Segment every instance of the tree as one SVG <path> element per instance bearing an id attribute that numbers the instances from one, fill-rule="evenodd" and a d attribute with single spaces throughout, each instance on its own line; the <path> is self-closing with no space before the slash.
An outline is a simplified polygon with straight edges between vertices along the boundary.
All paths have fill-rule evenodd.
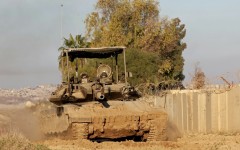
<path id="1" fill-rule="evenodd" d="M 81 35 L 77 35 L 76 34 L 75 39 L 70 33 L 69 38 L 70 39 L 64 38 L 64 42 L 63 46 L 59 48 L 59 51 L 61 51 L 67 48 L 83 48 L 90 47 L 90 42 L 87 42 L 86 38 Z M 62 57 L 60 53 L 59 60 L 59 69 L 62 73 L 62 79 L 64 82 L 67 78 L 67 61 L 66 57 Z M 73 61 L 75 62 L 70 62 L 69 60 L 70 70 L 70 74 L 74 74 L 74 72 L 76 71 L 72 70 L 73 66 L 79 66 L 80 63 L 82 68 L 83 68 L 83 64 L 84 66 L 86 60 L 82 59 L 77 59 Z"/>
<path id="2" fill-rule="evenodd" d="M 124 45 L 132 48 L 136 48 L 139 46 L 134 42 L 138 40 L 145 28 L 149 19 L 153 19 L 158 21 L 159 15 L 158 3 L 153 0 L 135 0 L 131 1 L 127 0 L 98 0 L 96 7 L 96 12 L 91 13 L 86 20 L 87 34 L 91 39 L 93 45 L 98 46 L 109 46 Z"/>
<path id="3" fill-rule="evenodd" d="M 185 25 L 180 24 L 180 20 L 178 18 L 174 18 L 176 19 L 173 19 L 167 23 L 165 23 L 163 32 L 161 36 L 163 40 L 160 45 L 161 48 L 160 53 L 160 60 L 159 75 L 162 81 L 163 80 L 167 80 L 180 81 L 184 80 L 185 76 L 183 74 L 184 58 L 183 60 L 182 53 L 183 51 L 186 47 L 186 43 L 183 43 L 182 40 L 185 36 L 186 32 L 185 27 Z"/>
<path id="4" fill-rule="evenodd" d="M 98 0 L 95 10 L 86 19 L 87 38 L 88 37 L 94 47 L 103 46 L 117 46 L 122 45 L 128 47 L 129 49 L 139 53 L 143 53 L 143 58 L 147 53 L 142 52 L 149 52 L 158 57 L 157 65 L 156 69 L 149 71 L 156 76 L 159 82 L 167 81 L 171 80 L 176 81 L 181 81 L 184 79 L 183 70 L 184 60 L 182 56 L 182 52 L 186 47 L 186 43 L 182 42 L 182 41 L 186 34 L 185 25 L 181 23 L 180 19 L 176 18 L 171 20 L 166 18 L 161 19 L 159 15 L 158 1 L 154 0 Z M 136 61 L 136 65 L 139 59 L 130 56 L 132 60 L 130 61 Z M 130 53 L 134 56 L 136 54 Z M 140 71 L 145 71 L 141 69 Z"/>
<path id="5" fill-rule="evenodd" d="M 128 71 L 133 73 L 133 77 L 131 78 L 129 78 L 129 83 L 130 81 L 131 85 L 136 85 L 142 83 L 152 83 L 157 84 L 158 82 L 158 78 L 156 75 L 156 74 L 158 70 L 158 65 L 159 61 L 158 56 L 153 53 L 151 53 L 144 51 L 140 51 L 136 49 L 129 49 L 126 51 L 127 63 L 127 67 Z M 123 71 L 123 66 L 121 66 L 120 67 Z M 120 60 L 122 60 L 121 57 Z M 143 68 L 144 65 L 144 70 Z"/>
<path id="6" fill-rule="evenodd" d="M 75 38 L 70 34 L 69 37 L 69 39 L 64 38 L 64 47 L 62 48 L 82 48 L 89 47 L 90 45 L 90 43 L 86 41 L 86 38 L 81 35 L 76 35 Z"/>

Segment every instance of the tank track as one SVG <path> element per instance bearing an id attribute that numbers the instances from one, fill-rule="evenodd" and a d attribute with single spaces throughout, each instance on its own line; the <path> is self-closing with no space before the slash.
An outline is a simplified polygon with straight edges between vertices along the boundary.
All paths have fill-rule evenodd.
<path id="1" fill-rule="evenodd" d="M 147 140 L 148 141 L 156 141 L 157 137 L 157 133 L 156 132 L 157 130 L 156 123 L 153 122 L 155 121 L 150 121 L 150 129 L 149 134 Z"/>
<path id="2" fill-rule="evenodd" d="M 88 138 L 88 123 L 71 123 L 73 124 L 69 127 L 67 131 L 59 132 L 49 132 L 45 133 L 45 136 L 49 138 L 57 138 L 55 137 L 66 140 L 72 139 L 70 140 L 87 140 Z"/>
<path id="3" fill-rule="evenodd" d="M 66 135 L 66 131 L 62 132 L 48 132 L 44 133 L 45 137 L 50 139 L 55 138 L 65 139 L 63 140 L 67 139 Z"/>
<path id="4" fill-rule="evenodd" d="M 151 120 L 150 123 L 150 129 L 147 139 L 148 142 L 155 141 L 163 141 L 167 139 L 166 130 L 166 129 L 161 127 L 161 121 L 157 119 L 155 120 Z"/>
<path id="5" fill-rule="evenodd" d="M 72 138 L 76 140 L 83 139 L 88 139 L 88 123 L 72 123 L 71 128 L 71 130 Z"/>

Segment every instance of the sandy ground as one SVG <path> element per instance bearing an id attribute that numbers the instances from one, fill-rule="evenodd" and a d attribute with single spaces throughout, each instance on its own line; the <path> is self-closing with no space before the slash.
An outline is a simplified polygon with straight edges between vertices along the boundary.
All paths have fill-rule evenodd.
<path id="1" fill-rule="evenodd" d="M 206 149 L 213 150 L 217 149 L 222 150 L 236 150 L 240 149 L 240 134 L 222 134 L 220 133 L 204 135 L 206 134 L 192 134 L 184 135 L 174 141 L 152 142 L 135 142 L 131 141 L 117 142 L 104 142 L 100 143 L 82 140 L 62 140 L 58 138 L 51 138 L 51 139 L 44 137 L 39 130 L 38 120 L 32 110 L 26 107 L 26 100 L 32 100 L 32 103 L 38 103 L 41 99 L 42 94 L 45 96 L 42 101 L 46 100 L 46 95 L 50 93 L 54 88 L 48 86 L 48 90 L 43 86 L 36 88 L 36 90 L 32 89 L 28 89 L 24 88 L 23 91 L 19 90 L 8 90 L 4 89 L 4 93 L 0 91 L 0 135 L 5 132 L 12 131 L 21 133 L 35 144 L 43 144 L 54 150 L 69 150 L 73 149 L 80 150 L 98 149 L 102 150 L 109 149 L 125 150 L 123 149 L 138 150 L 143 150 L 147 149 L 152 150 L 178 150 L 182 149 L 197 150 L 204 150 Z M 34 96 L 34 100 L 30 99 Z"/>
<path id="2" fill-rule="evenodd" d="M 70 141 L 55 139 L 48 140 L 40 142 L 40 144 L 42 144 L 47 145 L 50 149 L 59 150 L 67 150 L 71 149 L 82 150 L 94 149 L 107 150 L 113 149 L 122 150 L 146 150 L 144 149 L 153 150 L 218 150 L 239 150 L 240 148 L 240 135 L 228 135 L 210 134 L 206 135 L 202 134 L 193 134 L 191 135 L 186 135 L 176 141 L 151 142 L 134 142 L 130 141 L 122 142 L 107 142 L 99 143 L 87 141 Z"/>

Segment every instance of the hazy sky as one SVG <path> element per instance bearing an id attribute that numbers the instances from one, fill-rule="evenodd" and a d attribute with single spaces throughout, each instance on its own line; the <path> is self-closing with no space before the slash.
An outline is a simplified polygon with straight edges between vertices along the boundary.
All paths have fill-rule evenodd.
<path id="1" fill-rule="evenodd" d="M 40 84 L 52 83 L 55 84 L 60 83 L 60 74 L 57 62 L 58 53 L 57 49 L 61 46 L 61 3 L 63 3 L 63 36 L 67 38 L 70 32 L 74 35 L 85 33 L 84 24 L 84 20 L 87 14 L 93 10 L 96 0 L 1 0 L 0 6 L 0 88 L 16 88 L 28 86 L 33 87 Z M 187 30 L 187 34 L 185 40 L 188 46 L 184 53 L 185 62 L 184 73 L 186 76 L 186 81 L 190 81 L 190 75 L 194 69 L 194 64 L 199 62 L 200 66 L 212 82 L 220 82 L 219 76 L 223 76 L 232 81 L 239 82 L 240 78 L 240 67 L 238 63 L 240 54 L 240 8 L 239 10 L 240 1 L 236 0 L 204 0 L 200 1 L 188 0 L 160 0 L 161 17 L 166 16 L 170 18 L 179 17 L 186 26 Z"/>

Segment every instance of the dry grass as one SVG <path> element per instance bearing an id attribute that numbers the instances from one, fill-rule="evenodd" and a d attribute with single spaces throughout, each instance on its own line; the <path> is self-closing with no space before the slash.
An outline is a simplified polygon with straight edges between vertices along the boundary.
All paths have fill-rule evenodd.
<path id="1" fill-rule="evenodd" d="M 48 150 L 50 149 L 43 145 L 37 145 L 33 144 L 26 138 L 23 135 L 16 131 L 1 131 L 0 134 L 0 150 Z"/>
<path id="2" fill-rule="evenodd" d="M 197 63 L 195 66 L 195 68 L 194 77 L 193 75 L 191 82 L 193 83 L 191 83 L 193 87 L 193 89 L 200 89 L 204 88 L 204 87 L 206 83 L 206 78 L 205 74 L 202 70 L 198 65 Z"/>

